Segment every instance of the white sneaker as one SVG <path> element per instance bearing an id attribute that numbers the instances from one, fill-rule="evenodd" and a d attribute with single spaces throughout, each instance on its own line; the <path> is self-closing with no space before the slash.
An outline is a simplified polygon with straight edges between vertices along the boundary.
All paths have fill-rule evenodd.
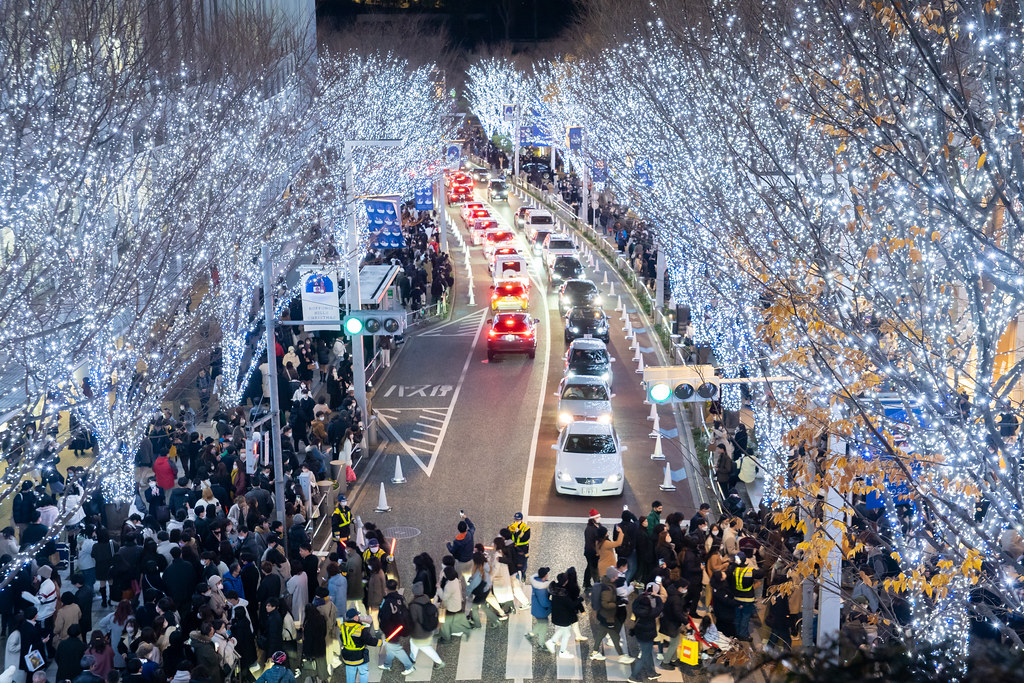
<path id="1" fill-rule="evenodd" d="M 558 656 L 561 658 L 566 659 L 574 659 L 574 655 L 567 651 L 562 651 L 564 652 L 559 652 Z"/>
<path id="2" fill-rule="evenodd" d="M 623 655 L 619 657 L 617 661 L 622 664 L 630 664 L 634 662 L 636 658 L 628 655 Z"/>
<path id="3" fill-rule="evenodd" d="M 602 661 L 606 660 L 606 656 L 601 653 L 597 651 L 593 651 L 590 655 L 590 660 Z"/>
<path id="4" fill-rule="evenodd" d="M 555 647 L 554 642 L 549 640 L 545 642 L 545 646 L 548 651 L 553 654 L 555 653 Z"/>
<path id="5" fill-rule="evenodd" d="M 581 636 L 576 636 L 575 640 L 578 642 L 584 642 L 589 640 L 589 638 L 585 636 L 579 635 Z"/>
<path id="6" fill-rule="evenodd" d="M 410 667 L 400 672 L 401 676 L 406 676 L 411 675 L 414 671 L 415 673 L 415 667 Z"/>

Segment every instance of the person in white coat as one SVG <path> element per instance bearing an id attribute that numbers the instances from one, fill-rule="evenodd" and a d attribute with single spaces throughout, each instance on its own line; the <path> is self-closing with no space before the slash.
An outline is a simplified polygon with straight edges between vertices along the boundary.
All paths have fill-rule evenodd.
<path id="1" fill-rule="evenodd" d="M 38 611 L 36 618 L 37 622 L 42 623 L 51 618 L 56 613 L 56 604 L 58 597 L 58 590 L 56 584 L 51 578 L 52 569 L 48 564 L 38 567 L 36 577 L 39 581 L 37 591 L 34 595 L 26 590 L 21 593 L 21 597 L 35 605 Z"/>

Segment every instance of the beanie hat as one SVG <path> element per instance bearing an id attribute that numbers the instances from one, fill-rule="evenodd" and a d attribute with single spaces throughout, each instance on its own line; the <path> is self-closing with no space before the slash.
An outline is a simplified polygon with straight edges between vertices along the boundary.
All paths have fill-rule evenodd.
<path id="1" fill-rule="evenodd" d="M 600 517 L 600 514 L 597 509 L 591 508 L 588 513 L 590 519 L 594 519 Z"/>
<path id="2" fill-rule="evenodd" d="M 414 582 L 411 589 L 414 597 L 420 596 L 425 594 L 424 589 L 422 582 Z"/>
<path id="3" fill-rule="evenodd" d="M 346 613 L 346 619 L 351 620 L 357 618 L 359 615 L 359 611 L 355 608 L 350 608 Z"/>
<path id="4" fill-rule="evenodd" d="M 48 565 L 42 565 L 37 569 L 37 574 L 44 579 L 48 579 L 51 578 L 52 572 L 52 568 Z"/>
<path id="5" fill-rule="evenodd" d="M 618 578 L 619 574 L 616 568 L 610 565 L 606 570 L 605 575 L 608 578 L 614 580 Z"/>
<path id="6" fill-rule="evenodd" d="M 329 596 L 329 590 L 325 587 L 322 586 L 317 588 L 315 592 L 315 596 L 321 598 L 325 598 Z"/>
<path id="7" fill-rule="evenodd" d="M 287 662 L 287 654 L 282 651 L 276 651 L 271 657 L 274 664 L 283 665 Z"/>

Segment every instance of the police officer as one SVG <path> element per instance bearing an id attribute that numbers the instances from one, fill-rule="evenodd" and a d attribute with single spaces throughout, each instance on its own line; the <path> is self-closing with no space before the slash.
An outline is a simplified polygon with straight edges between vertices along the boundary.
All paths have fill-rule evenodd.
<path id="1" fill-rule="evenodd" d="M 520 580 L 525 581 L 526 575 L 529 552 L 529 545 L 531 537 L 531 529 L 524 521 L 522 512 L 515 512 L 513 521 L 508 528 L 512 534 L 513 546 L 513 552 L 516 563 L 516 569 L 519 575 Z"/>
<path id="2" fill-rule="evenodd" d="M 332 516 L 332 537 L 343 547 L 351 535 L 353 519 L 353 514 L 345 496 L 339 496 L 336 506 Z"/>
<path id="3" fill-rule="evenodd" d="M 367 566 L 371 558 L 377 559 L 386 574 L 388 567 L 394 558 L 386 553 L 384 549 L 380 547 L 379 542 L 376 538 L 371 537 L 368 541 L 367 547 L 363 552 L 362 557 L 364 566 Z"/>
<path id="4" fill-rule="evenodd" d="M 730 569 L 729 575 L 731 579 L 734 597 L 737 602 L 735 622 L 736 634 L 739 639 L 751 641 L 749 629 L 750 620 L 755 610 L 754 582 L 765 577 L 764 572 L 746 565 L 746 554 L 741 551 L 735 556 L 735 560 Z"/>
<path id="5" fill-rule="evenodd" d="M 342 649 L 341 654 L 341 659 L 346 668 L 347 682 L 368 683 L 369 677 L 369 658 L 367 648 L 376 646 L 380 644 L 380 639 L 368 623 L 368 617 L 362 617 L 356 609 L 352 608 L 347 611 L 345 621 L 341 624 L 340 635 Z"/>

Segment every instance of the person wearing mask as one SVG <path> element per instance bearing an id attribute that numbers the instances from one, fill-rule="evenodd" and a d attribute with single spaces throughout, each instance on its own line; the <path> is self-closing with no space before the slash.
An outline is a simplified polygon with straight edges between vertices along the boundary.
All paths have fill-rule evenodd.
<path id="1" fill-rule="evenodd" d="M 381 631 L 384 636 L 383 645 L 383 660 L 377 667 L 385 671 L 391 670 L 394 660 L 397 659 L 403 666 L 402 675 L 408 675 L 413 672 L 414 666 L 404 648 L 403 641 L 411 635 L 413 626 L 411 614 L 408 606 L 402 596 L 398 591 L 398 582 L 390 578 L 386 584 L 386 593 L 379 607 L 378 616 Z M 344 645 L 344 632 L 342 637 Z"/>
<path id="2" fill-rule="evenodd" d="M 637 570 L 637 535 L 640 531 L 636 516 L 629 509 L 624 509 L 622 513 L 616 536 L 621 538 L 621 542 L 616 551 L 618 558 L 626 560 L 628 567 L 625 576 L 627 583 L 631 581 Z"/>
<path id="3" fill-rule="evenodd" d="M 545 643 L 547 639 L 548 628 L 551 611 L 551 602 L 549 594 L 550 579 L 548 577 L 550 569 L 542 566 L 531 579 L 531 614 L 534 620 L 533 629 L 524 636 L 536 647 L 540 647 L 541 643 Z"/>
<path id="4" fill-rule="evenodd" d="M 412 586 L 413 598 L 409 605 L 412 627 L 412 632 L 410 641 L 411 659 L 414 664 L 420 652 L 426 654 L 434 663 L 433 669 L 438 670 L 446 666 L 432 645 L 433 636 L 439 626 L 439 614 L 437 609 L 425 593 L 423 585 L 415 581 Z"/>
<path id="5" fill-rule="evenodd" d="M 742 552 L 738 552 L 735 556 L 735 561 L 730 567 L 729 575 L 734 597 L 737 603 L 735 614 L 736 637 L 749 642 L 751 640 L 749 628 L 751 618 L 755 611 L 755 600 L 754 585 L 755 581 L 764 578 L 766 572 L 746 565 L 746 555 Z"/>
<path id="6" fill-rule="evenodd" d="M 329 676 L 327 664 L 327 625 L 323 616 L 318 610 L 316 606 L 311 603 L 305 606 L 302 621 L 303 632 L 301 657 L 305 666 L 311 666 L 315 683 L 327 683 Z M 343 659 L 346 654 L 343 649 Z"/>
<path id="7" fill-rule="evenodd" d="M 684 578 L 666 585 L 667 596 L 659 623 L 659 632 L 670 639 L 665 648 L 662 669 L 669 670 L 674 669 L 681 664 L 676 657 L 683 630 L 683 625 L 688 623 L 689 615 L 687 608 L 687 594 L 690 585 L 695 585 L 695 590 L 699 595 L 698 584 L 688 584 Z"/>
<path id="8" fill-rule="evenodd" d="M 620 639 L 621 624 L 617 620 L 617 596 L 616 581 L 620 579 L 619 571 L 614 567 L 609 567 L 605 572 L 600 582 L 593 587 L 591 594 L 591 610 L 594 616 L 592 624 L 595 647 L 590 656 L 591 660 L 604 661 L 606 657 L 603 652 L 605 636 L 610 638 L 617 653 L 619 662 L 625 664 L 633 663 L 634 659 L 624 652 Z"/>
<path id="9" fill-rule="evenodd" d="M 523 512 L 516 512 L 512 523 L 508 528 L 512 535 L 512 543 L 513 555 L 515 559 L 515 565 L 516 573 L 521 581 L 525 581 L 529 554 L 529 545 L 531 537 L 531 528 L 524 522 Z"/>
<path id="10" fill-rule="evenodd" d="M 332 515 L 332 535 L 335 541 L 343 546 L 347 541 L 351 535 L 353 518 L 353 513 L 345 496 L 341 494 L 338 498 L 337 504 Z"/>
<path id="11" fill-rule="evenodd" d="M 348 609 L 345 621 L 341 626 L 340 633 L 342 644 L 341 660 L 345 667 L 347 683 L 368 683 L 369 677 L 369 671 L 368 667 L 369 659 L 368 647 L 375 647 L 380 644 L 381 640 L 374 632 L 366 617 L 361 616 L 356 609 Z M 411 673 L 412 669 L 405 669 Z"/>
<path id="12" fill-rule="evenodd" d="M 554 583 L 549 584 L 548 590 L 550 595 L 551 613 L 551 624 L 555 627 L 552 636 L 543 643 L 548 650 L 554 655 L 557 646 L 559 658 L 571 659 L 575 656 L 568 650 L 568 644 L 571 636 L 572 626 L 576 621 L 577 609 L 577 603 L 570 597 L 567 585 L 569 580 L 565 573 L 558 574 Z"/>
<path id="13" fill-rule="evenodd" d="M 646 585 L 645 591 L 636 597 L 632 605 L 632 612 L 635 619 L 635 623 L 631 634 L 636 638 L 640 653 L 639 658 L 633 663 L 631 673 L 628 679 L 628 683 L 639 683 L 643 681 L 657 679 L 659 676 L 655 670 L 653 647 L 654 641 L 657 635 L 657 620 L 662 614 L 664 607 L 663 601 L 658 595 L 661 589 L 659 582 L 651 582 Z"/>

